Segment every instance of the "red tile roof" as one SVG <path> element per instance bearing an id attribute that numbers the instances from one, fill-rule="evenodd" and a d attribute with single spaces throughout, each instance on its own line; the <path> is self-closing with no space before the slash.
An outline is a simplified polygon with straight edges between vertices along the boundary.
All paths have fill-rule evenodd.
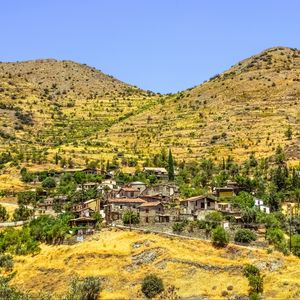
<path id="1" fill-rule="evenodd" d="M 157 206 L 161 204 L 161 202 L 147 202 L 142 204 L 141 203 L 140 207 L 152 207 Z"/>
<path id="2" fill-rule="evenodd" d="M 108 200 L 109 203 L 138 203 L 142 204 L 140 203 L 145 203 L 146 201 L 140 198 L 116 198 Z"/>

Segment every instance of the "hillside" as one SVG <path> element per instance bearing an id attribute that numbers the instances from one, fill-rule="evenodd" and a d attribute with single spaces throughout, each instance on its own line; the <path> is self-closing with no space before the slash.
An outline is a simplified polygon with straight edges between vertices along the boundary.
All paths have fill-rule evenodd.
<path id="1" fill-rule="evenodd" d="M 17 274 L 12 283 L 17 284 L 20 289 L 36 292 L 42 290 L 56 296 L 63 293 L 66 289 L 69 281 L 74 275 L 85 276 L 100 276 L 102 283 L 101 299 L 144 299 L 140 291 L 142 279 L 149 273 L 154 273 L 161 277 L 167 290 L 174 285 L 177 294 L 182 299 L 224 299 L 237 295 L 248 295 L 248 281 L 242 274 L 242 270 L 245 264 L 251 263 L 259 267 L 264 275 L 264 299 L 298 299 L 300 294 L 300 278 L 299 259 L 291 256 L 286 257 L 276 252 L 269 254 L 264 250 L 254 250 L 249 248 L 231 245 L 224 249 L 215 249 L 207 242 L 162 237 L 157 235 L 117 231 L 111 231 L 104 231 L 93 236 L 87 241 L 73 245 L 49 246 L 43 245 L 41 253 L 34 256 L 21 256 L 15 258 L 15 269 Z M 172 299 L 171 294 L 166 293 L 162 299 Z"/>
<path id="2" fill-rule="evenodd" d="M 150 110 L 115 125 L 110 129 L 107 141 L 113 142 L 117 141 L 116 145 L 121 145 L 130 151 L 133 145 L 145 153 L 149 149 L 154 152 L 163 145 L 172 147 L 177 156 L 184 158 L 205 155 L 220 158 L 224 156 L 231 155 L 238 159 L 243 159 L 253 151 L 263 157 L 270 155 L 278 144 L 286 145 L 289 158 L 298 160 L 300 157 L 299 138 L 300 64 L 300 50 L 279 47 L 270 49 L 242 61 L 223 73 L 214 77 L 200 85 L 174 95 L 166 96 L 161 104 Z M 290 140 L 286 140 L 285 133 L 290 125 L 294 136 Z"/>
<path id="3" fill-rule="evenodd" d="M 200 85 L 176 94 L 160 95 L 128 85 L 93 68 L 69 61 L 44 60 L 10 63 L 0 63 L 0 141 L 2 150 L 8 148 L 24 161 L 32 160 L 35 165 L 37 155 L 39 163 L 53 163 L 55 153 L 59 151 L 67 158 L 71 158 L 80 165 L 88 159 L 107 160 L 122 151 L 128 157 L 132 156 L 142 159 L 150 153 L 160 152 L 162 147 L 171 147 L 177 159 L 185 159 L 209 156 L 218 159 L 230 155 L 242 161 L 254 150 L 260 158 L 271 155 L 278 144 L 286 146 L 288 157 L 293 160 L 300 160 L 299 136 L 300 64 L 300 51 L 296 49 L 278 47 L 269 49 L 238 63 L 225 72 L 214 77 Z M 292 133 L 291 139 L 286 138 L 285 133 L 290 126 Z"/>

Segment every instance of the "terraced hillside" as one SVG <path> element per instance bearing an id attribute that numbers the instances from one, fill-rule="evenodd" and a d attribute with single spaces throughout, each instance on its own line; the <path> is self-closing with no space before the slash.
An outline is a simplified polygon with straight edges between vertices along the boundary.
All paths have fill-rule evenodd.
<path id="1" fill-rule="evenodd" d="M 223 73 L 212 78 L 203 84 L 174 95 L 166 96 L 161 103 L 150 110 L 116 124 L 110 130 L 106 141 L 113 142 L 127 148 L 129 152 L 134 146 L 146 153 L 149 149 L 153 152 L 163 145 L 171 146 L 178 157 L 197 157 L 201 155 L 215 156 L 219 158 L 228 154 L 242 159 L 254 150 L 258 156 L 268 156 L 278 144 L 287 146 L 289 158 L 300 159 L 299 137 L 300 113 L 299 109 L 300 99 L 300 51 L 296 49 L 282 48 L 272 48 L 242 61 Z M 293 134 L 289 141 L 284 135 L 290 126 Z"/>
<path id="2" fill-rule="evenodd" d="M 97 148 L 107 148 L 101 141 L 101 137 L 105 136 L 105 129 L 118 122 L 154 104 L 157 98 L 151 91 L 144 91 L 119 81 L 93 68 L 69 61 L 43 60 L 0 64 L 0 126 L 1 146 L 16 145 L 29 145 L 47 148 L 70 146 L 74 148 L 80 146 L 93 146 L 89 140 L 90 136 L 94 135 L 94 142 Z"/>
<path id="3" fill-rule="evenodd" d="M 141 291 L 141 283 L 143 278 L 150 273 L 156 274 L 163 279 L 166 290 L 159 299 L 176 299 L 175 294 L 183 299 L 237 299 L 248 294 L 248 282 L 242 271 L 245 264 L 251 263 L 260 268 L 264 276 L 264 299 L 299 299 L 300 293 L 300 278 L 299 259 L 291 256 L 285 257 L 281 254 L 276 252 L 269 254 L 264 250 L 258 250 L 232 245 L 224 249 L 216 249 L 207 242 L 167 238 L 152 234 L 144 234 L 133 232 L 111 231 L 103 231 L 92 237 L 87 241 L 73 245 L 49 246 L 43 245 L 41 253 L 34 256 L 25 256 L 15 257 L 15 268 L 17 272 L 12 284 L 16 284 L 20 289 L 34 292 L 45 291 L 56 297 L 67 289 L 68 283 L 74 275 L 83 276 L 96 276 L 102 278 L 100 299 L 145 299 Z"/>
<path id="4" fill-rule="evenodd" d="M 22 157 L 26 156 L 20 149 L 26 148 L 29 153 L 40 152 L 41 162 L 53 162 L 54 155 L 59 149 L 79 163 L 83 163 L 86 159 L 108 159 L 120 152 L 124 152 L 126 156 L 134 156 L 142 158 L 150 153 L 160 152 L 162 147 L 171 147 L 177 159 L 186 159 L 204 156 L 219 158 L 230 155 L 242 160 L 254 150 L 258 156 L 267 156 L 274 152 L 275 147 L 279 144 L 286 146 L 288 157 L 297 161 L 300 157 L 299 139 L 300 63 L 300 50 L 278 47 L 270 49 L 242 61 L 223 73 L 214 77 L 198 86 L 176 94 L 160 95 L 128 85 L 87 66 L 68 61 L 44 60 L 0 64 L 0 124 L 1 148 L 8 148 Z M 288 129 L 292 134 L 286 136 Z"/>

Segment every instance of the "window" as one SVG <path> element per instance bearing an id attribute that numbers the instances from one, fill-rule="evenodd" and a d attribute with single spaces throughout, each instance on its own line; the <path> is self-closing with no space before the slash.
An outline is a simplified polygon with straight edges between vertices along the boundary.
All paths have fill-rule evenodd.
<path id="1" fill-rule="evenodd" d="M 149 213 L 149 209 L 146 209 L 146 213 Z M 147 218 L 148 218 L 148 217 L 147 216 Z"/>
<path id="2" fill-rule="evenodd" d="M 202 210 L 203 209 L 205 208 L 205 205 L 202 201 L 200 206 Z"/>
<path id="3" fill-rule="evenodd" d="M 147 217 L 145 217 L 145 222 L 148 223 L 149 223 L 149 218 Z"/>
<path id="4" fill-rule="evenodd" d="M 124 208 L 123 207 L 123 205 L 120 205 L 120 209 Z"/>

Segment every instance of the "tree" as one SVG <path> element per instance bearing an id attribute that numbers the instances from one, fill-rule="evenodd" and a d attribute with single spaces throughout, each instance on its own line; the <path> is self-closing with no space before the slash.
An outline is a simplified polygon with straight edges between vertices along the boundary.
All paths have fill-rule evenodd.
<path id="1" fill-rule="evenodd" d="M 250 287 L 249 292 L 250 296 L 253 295 L 259 294 L 263 292 L 263 276 L 261 276 L 260 271 L 256 266 L 250 265 L 246 265 L 243 272 L 245 277 L 247 277 L 249 284 Z"/>
<path id="2" fill-rule="evenodd" d="M 237 242 L 245 243 L 249 243 L 256 240 L 256 236 L 254 232 L 248 229 L 239 229 L 235 234 L 234 240 Z"/>
<path id="3" fill-rule="evenodd" d="M 205 219 L 211 226 L 213 228 L 217 227 L 221 222 L 223 220 L 223 216 L 222 213 L 215 211 L 214 211 L 210 213 L 205 216 Z"/>
<path id="4" fill-rule="evenodd" d="M 54 188 L 56 187 L 56 183 L 54 179 L 51 177 L 47 177 L 44 181 L 43 179 L 42 186 L 43 188 L 47 188 L 49 189 Z"/>
<path id="5" fill-rule="evenodd" d="M 239 195 L 233 198 L 233 205 L 236 207 L 243 209 L 248 208 L 252 208 L 254 205 L 254 200 L 252 195 L 246 192 L 240 192 Z"/>
<path id="6" fill-rule="evenodd" d="M 98 300 L 101 289 L 101 282 L 99 278 L 91 276 L 88 277 L 81 278 L 77 277 L 73 278 L 71 282 L 69 290 L 66 296 L 62 297 L 62 300 Z"/>
<path id="7" fill-rule="evenodd" d="M 229 236 L 225 229 L 223 227 L 219 226 L 217 226 L 212 232 L 212 241 L 214 246 L 217 247 L 225 247 L 228 245 L 229 241 Z"/>
<path id="8" fill-rule="evenodd" d="M 13 214 L 13 220 L 16 221 L 23 221 L 27 220 L 33 215 L 34 211 L 21 204 L 18 208 L 16 208 Z"/>
<path id="9" fill-rule="evenodd" d="M 0 206 L 0 222 L 4 222 L 8 220 L 9 216 L 9 215 L 5 207 L 1 205 Z"/>
<path id="10" fill-rule="evenodd" d="M 143 280 L 142 285 L 142 291 L 144 295 L 148 298 L 152 298 L 163 291 L 164 289 L 163 281 L 160 278 L 153 274 L 149 274 L 151 275 L 147 275 Z"/>
<path id="11" fill-rule="evenodd" d="M 126 210 L 123 215 L 122 220 L 123 218 L 123 222 L 125 225 L 138 224 L 139 222 L 139 218 L 138 214 L 131 210 Z"/>
<path id="12" fill-rule="evenodd" d="M 292 138 L 293 133 L 291 127 L 292 126 L 288 126 L 288 128 L 285 133 L 286 138 L 289 140 L 293 139 Z"/>
<path id="13" fill-rule="evenodd" d="M 275 155 L 275 159 L 276 163 L 280 165 L 280 164 L 284 164 L 286 159 L 285 154 L 281 146 L 278 146 L 276 149 Z"/>
<path id="14" fill-rule="evenodd" d="M 297 256 L 300 257 L 300 235 L 298 234 L 294 235 L 293 235 L 291 239 L 292 249 L 292 253 Z"/>
<path id="15" fill-rule="evenodd" d="M 173 181 L 175 176 L 174 175 L 174 163 L 172 154 L 171 149 L 169 149 L 168 162 L 168 177 L 170 181 Z"/>

